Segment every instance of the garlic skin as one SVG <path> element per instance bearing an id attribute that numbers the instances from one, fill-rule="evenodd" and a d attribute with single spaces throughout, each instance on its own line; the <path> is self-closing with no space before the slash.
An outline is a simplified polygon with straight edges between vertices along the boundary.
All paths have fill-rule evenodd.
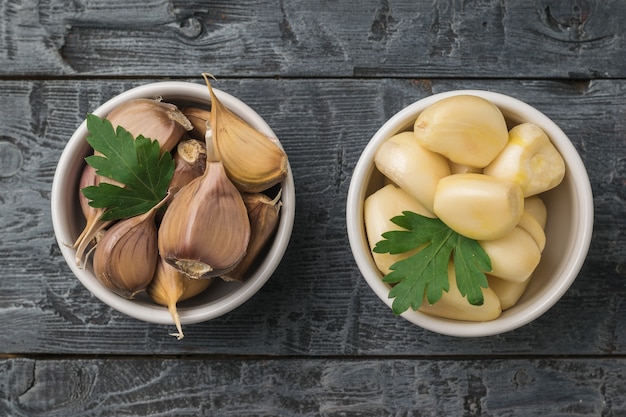
<path id="1" fill-rule="evenodd" d="M 171 151 L 181 139 L 184 133 L 192 129 L 191 123 L 180 110 L 176 106 L 172 104 L 150 99 L 136 99 L 121 104 L 111 111 L 106 117 L 110 121 L 114 128 L 121 126 L 129 132 L 135 137 L 142 135 L 147 138 L 158 141 L 162 150 Z"/>
<path id="2" fill-rule="evenodd" d="M 414 134 L 419 144 L 432 151 L 443 155 L 455 163 L 472 167 L 481 168 L 487 166 L 506 145 L 509 137 L 505 118 L 497 106 L 489 101 L 480 97 L 469 95 L 459 95 L 443 99 L 426 108 L 416 119 L 414 126 Z"/>
<path id="3" fill-rule="evenodd" d="M 213 145 L 231 181 L 243 192 L 254 193 L 264 191 L 279 183 L 287 176 L 288 160 L 284 151 L 269 137 L 255 129 L 224 106 L 215 95 L 205 75 L 212 102 L 210 118 L 210 124 L 212 132 Z"/>
<path id="4" fill-rule="evenodd" d="M 282 192 L 279 192 L 273 200 L 263 193 L 243 194 L 243 200 L 247 210 L 251 226 L 250 240 L 248 246 L 246 254 L 233 270 L 222 276 L 225 281 L 236 281 L 240 282 L 244 281 L 250 269 L 274 234 L 277 228 L 280 215 L 280 210 L 282 203 L 280 199 Z"/>
<path id="5" fill-rule="evenodd" d="M 231 271 L 244 256 L 250 239 L 250 224 L 246 208 L 240 193 L 227 177 L 221 162 L 209 161 L 204 174 L 193 180 L 177 192 L 165 213 L 158 231 L 158 239 L 159 253 L 166 261 L 192 278 L 203 278 L 219 276 Z"/>
<path id="6" fill-rule="evenodd" d="M 157 230 L 154 218 L 156 211 L 161 205 L 157 205 L 147 213 L 119 221 L 106 232 L 94 251 L 93 262 L 94 274 L 99 281 L 118 295 L 131 300 L 139 293 L 145 290 L 153 278 L 156 269 L 158 257 L 157 236 Z"/>
<path id="7" fill-rule="evenodd" d="M 159 258 L 155 274 L 147 289 L 147 294 L 155 303 L 167 307 L 177 328 L 178 333 L 170 334 L 179 340 L 183 339 L 184 335 L 177 307 L 177 303 L 195 296 L 206 290 L 211 284 L 214 279 L 192 279 L 173 267 L 161 258 Z"/>

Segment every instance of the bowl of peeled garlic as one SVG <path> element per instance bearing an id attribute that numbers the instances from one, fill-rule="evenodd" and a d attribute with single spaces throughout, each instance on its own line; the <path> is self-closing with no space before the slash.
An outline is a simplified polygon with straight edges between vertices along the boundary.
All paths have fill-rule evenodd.
<path id="1" fill-rule="evenodd" d="M 212 87 L 206 77 L 206 85 L 187 82 L 157 82 L 133 88 L 114 97 L 93 111 L 71 136 L 59 160 L 53 181 L 51 207 L 54 230 L 62 254 L 73 273 L 93 295 L 119 312 L 143 321 L 176 326 L 178 339 L 183 337 L 182 326 L 216 318 L 232 311 L 256 294 L 273 274 L 284 256 L 291 236 L 295 212 L 295 187 L 287 155 L 272 129 L 257 112 L 235 97 Z"/>
<path id="2" fill-rule="evenodd" d="M 433 95 L 413 103 L 393 116 L 376 132 L 363 151 L 354 169 L 347 198 L 346 218 L 349 241 L 357 266 L 368 285 L 394 314 L 430 331 L 457 337 L 477 337 L 501 334 L 524 326 L 542 315 L 558 302 L 576 278 L 585 260 L 592 236 L 594 210 L 592 192 L 585 166 L 569 138 L 553 121 L 534 107 L 507 95 L 481 90 L 457 90 Z"/>

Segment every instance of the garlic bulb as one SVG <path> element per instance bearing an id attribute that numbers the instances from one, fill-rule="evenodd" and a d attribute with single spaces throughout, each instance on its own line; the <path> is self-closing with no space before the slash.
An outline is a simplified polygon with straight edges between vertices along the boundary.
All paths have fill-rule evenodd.
<path id="1" fill-rule="evenodd" d="M 227 177 L 222 163 L 216 160 L 210 144 L 207 144 L 207 166 L 203 175 L 193 180 L 177 192 L 165 213 L 158 231 L 159 253 L 166 261 L 192 278 L 204 278 L 222 275 L 232 270 L 245 254 L 250 239 L 250 224 L 246 208 L 240 193 Z"/>
<path id="2" fill-rule="evenodd" d="M 167 307 L 177 328 L 178 333 L 170 334 L 181 340 L 184 336 L 177 307 L 177 303 L 198 295 L 211 285 L 213 279 L 191 279 L 181 272 L 166 262 L 161 258 L 159 258 L 155 274 L 151 282 L 147 288 L 147 293 L 152 300 L 156 303 Z"/>
<path id="3" fill-rule="evenodd" d="M 252 266 L 275 232 L 278 225 L 280 209 L 282 205 L 280 198 L 282 193 L 280 191 L 274 199 L 272 199 L 266 195 L 261 193 L 249 194 L 244 194 L 243 199 L 246 206 L 251 226 L 251 230 L 250 239 L 246 254 L 233 270 L 221 277 L 227 281 L 243 281 Z"/>
<path id="4" fill-rule="evenodd" d="M 95 250 L 93 260 L 94 274 L 101 283 L 117 294 L 125 298 L 132 299 L 140 292 L 144 291 L 153 278 L 156 269 L 158 257 L 157 231 L 154 219 L 156 212 L 165 200 L 148 212 L 141 215 L 119 221 L 107 231 Z"/>

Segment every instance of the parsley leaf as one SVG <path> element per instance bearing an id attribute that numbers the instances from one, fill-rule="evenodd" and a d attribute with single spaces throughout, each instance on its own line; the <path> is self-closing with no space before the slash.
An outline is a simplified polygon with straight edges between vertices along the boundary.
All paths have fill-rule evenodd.
<path id="1" fill-rule="evenodd" d="M 97 174 L 114 180 L 123 184 L 123 187 L 107 183 L 86 187 L 81 190 L 86 198 L 90 200 L 89 205 L 96 208 L 106 208 L 101 220 L 113 220 L 127 218 L 145 213 L 155 206 L 165 197 L 174 172 L 175 164 L 170 153 L 166 151 L 161 152 L 158 141 L 146 138 L 141 135 L 135 138 L 120 125 L 116 131 L 109 121 L 88 113 L 86 122 L 89 134 L 86 139 L 94 150 L 102 154 L 89 156 L 85 159 L 88 164 L 96 169 Z"/>
<path id="2" fill-rule="evenodd" d="M 484 272 L 491 271 L 491 261 L 478 242 L 461 235 L 451 229 L 439 219 L 430 218 L 405 210 L 401 216 L 394 217 L 390 221 L 406 230 L 390 231 L 382 234 L 383 240 L 377 242 L 373 252 L 398 254 L 422 247 L 417 253 L 395 263 L 390 267 L 391 271 L 383 280 L 394 285 L 389 294 L 389 298 L 394 298 L 392 309 L 397 316 L 410 308 L 417 310 L 421 305 L 425 296 L 429 303 L 433 304 L 440 300 L 443 291 L 449 291 L 449 285 L 447 269 L 451 257 L 454 263 L 457 285 L 462 295 L 467 297 L 469 303 L 473 305 L 482 305 L 484 300 L 481 288 L 486 288 L 488 284 Z"/>

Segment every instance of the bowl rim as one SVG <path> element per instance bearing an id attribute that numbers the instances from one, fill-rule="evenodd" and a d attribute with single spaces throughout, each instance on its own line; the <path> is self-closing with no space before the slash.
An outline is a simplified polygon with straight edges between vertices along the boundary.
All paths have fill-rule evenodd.
<path id="1" fill-rule="evenodd" d="M 156 324 L 174 324 L 173 320 L 166 307 L 144 304 L 118 296 L 100 283 L 90 271 L 78 268 L 74 260 L 75 251 L 70 247 L 74 239 L 64 226 L 64 215 L 67 205 L 64 201 L 64 192 L 71 169 L 78 157 L 84 157 L 88 145 L 84 139 L 87 134 L 86 122 L 84 119 L 68 141 L 58 161 L 53 180 L 51 195 L 51 210 L 54 233 L 59 247 L 69 267 L 82 284 L 95 296 L 103 302 L 118 311 L 136 319 Z M 282 203 L 281 214 L 273 242 L 265 259 L 260 263 L 255 274 L 238 288 L 223 297 L 204 306 L 179 308 L 179 312 L 181 324 L 192 324 L 213 319 L 232 311 L 252 297 L 270 278 L 280 263 L 287 249 L 292 233 L 295 215 L 295 188 L 292 170 L 288 160 L 287 165 L 287 177 L 281 182 L 282 192 L 281 199 Z M 142 85 L 129 89 L 113 97 L 91 112 L 100 117 L 106 116 L 113 108 L 126 101 L 137 98 L 163 98 L 167 100 L 182 100 L 210 102 L 210 94 L 205 84 L 179 81 L 162 81 Z M 214 93 L 224 105 L 236 114 L 270 137 L 277 138 L 276 134 L 259 114 L 241 100 L 217 88 L 213 88 Z M 282 148 L 282 144 L 277 140 L 278 145 Z"/>
<path id="2" fill-rule="evenodd" d="M 419 100 L 402 109 L 384 123 L 366 145 L 354 169 L 348 192 L 346 211 L 347 233 L 352 253 L 363 278 L 380 299 L 391 309 L 392 300 L 388 298 L 389 287 L 382 281 L 381 276 L 372 258 L 365 234 L 362 208 L 368 181 L 374 170 L 374 156 L 381 143 L 413 122 L 419 113 L 432 104 L 445 98 L 458 95 L 475 95 L 489 100 L 504 112 L 512 113 L 524 120 L 531 120 L 544 129 L 567 163 L 569 172 L 577 189 L 576 199 L 579 211 L 577 237 L 566 268 L 552 291 L 544 292 L 529 309 L 487 322 L 465 322 L 440 318 L 417 311 L 410 310 L 400 314 L 404 319 L 425 329 L 445 335 L 461 337 L 475 337 L 490 336 L 514 330 L 531 322 L 549 310 L 563 295 L 569 288 L 577 276 L 585 260 L 590 244 L 593 230 L 594 212 L 592 191 L 587 172 L 580 156 L 569 138 L 551 119 L 534 107 L 516 98 L 500 93 L 484 90 L 464 89 L 437 93 Z"/>

